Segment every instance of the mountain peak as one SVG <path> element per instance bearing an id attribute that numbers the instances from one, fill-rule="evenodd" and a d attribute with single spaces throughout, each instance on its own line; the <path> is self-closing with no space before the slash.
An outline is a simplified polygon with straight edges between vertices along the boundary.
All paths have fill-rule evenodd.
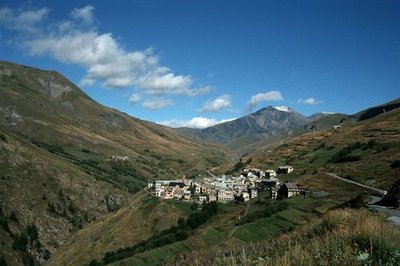
<path id="1" fill-rule="evenodd" d="M 274 106 L 273 108 L 279 111 L 286 112 L 292 112 L 292 110 L 287 106 Z"/>

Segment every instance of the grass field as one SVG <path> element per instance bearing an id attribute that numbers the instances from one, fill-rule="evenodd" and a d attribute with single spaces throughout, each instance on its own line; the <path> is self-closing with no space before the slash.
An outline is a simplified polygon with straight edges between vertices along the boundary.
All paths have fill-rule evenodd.
<path id="1" fill-rule="evenodd" d="M 315 220 L 306 225 L 298 227 L 283 236 L 269 240 L 223 250 L 213 249 L 199 253 L 194 253 L 176 262 L 179 265 L 298 265 L 400 265 L 400 231 L 388 225 L 383 216 L 371 213 L 366 210 L 338 209 L 329 212 L 320 219 Z M 249 230 L 242 237 L 256 237 Z"/>
<path id="2" fill-rule="evenodd" d="M 266 218 L 260 219 L 252 223 L 246 224 L 239 227 L 236 231 L 233 236 L 236 237 L 245 242 L 251 242 L 269 239 L 279 234 L 284 230 L 293 227 L 293 225 L 275 216 L 276 217 Z"/>
<path id="3" fill-rule="evenodd" d="M 184 242 L 180 241 L 172 244 L 150 250 L 136 255 L 130 258 L 117 262 L 110 264 L 111 265 L 126 265 L 139 266 L 144 265 L 142 266 L 153 265 L 158 265 L 169 262 L 175 259 L 179 255 L 185 254 L 191 252 L 192 250 L 185 246 Z"/>

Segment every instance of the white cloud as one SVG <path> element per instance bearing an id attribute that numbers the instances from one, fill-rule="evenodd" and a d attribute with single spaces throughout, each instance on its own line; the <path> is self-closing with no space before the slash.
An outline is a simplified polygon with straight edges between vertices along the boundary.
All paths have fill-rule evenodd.
<path id="1" fill-rule="evenodd" d="M 309 98 L 305 99 L 299 98 L 301 99 L 298 99 L 297 103 L 307 105 L 316 105 L 322 103 L 322 101 L 315 98 Z"/>
<path id="2" fill-rule="evenodd" d="M 94 85 L 96 81 L 93 79 L 88 78 L 84 78 L 79 82 L 79 86 L 83 87 L 92 86 Z"/>
<path id="3" fill-rule="evenodd" d="M 46 18 L 50 11 L 48 8 L 44 8 L 33 10 L 23 10 L 21 9 L 17 11 L 6 7 L 0 9 L 0 25 L 6 28 L 17 31 L 22 31 L 26 33 L 32 33 L 37 31 L 37 25 L 41 22 Z"/>
<path id="4" fill-rule="evenodd" d="M 88 5 L 84 7 L 79 9 L 80 8 L 76 8 L 70 13 L 71 17 L 78 20 L 82 20 L 83 22 L 87 24 L 91 24 L 93 22 L 93 18 L 94 6 Z"/>
<path id="5" fill-rule="evenodd" d="M 279 91 L 268 91 L 270 92 L 263 93 L 259 93 L 251 97 L 247 104 L 247 106 L 250 111 L 257 107 L 257 106 L 260 102 L 267 101 L 282 101 L 283 99 L 282 95 L 281 94 Z"/>
<path id="6" fill-rule="evenodd" d="M 140 100 L 141 98 L 139 94 L 132 94 L 129 99 L 129 103 L 132 105 L 136 105 Z"/>
<path id="7" fill-rule="evenodd" d="M 134 87 L 138 90 L 153 96 L 170 95 L 178 95 L 195 96 L 209 92 L 210 86 L 194 87 L 192 76 L 175 74 L 170 68 L 161 65 L 158 57 L 151 48 L 143 50 L 130 51 L 124 48 L 111 33 L 99 33 L 97 29 L 93 24 L 94 16 L 94 7 L 89 5 L 79 9 L 77 8 L 70 13 L 71 19 L 50 24 L 46 27 L 39 27 L 38 23 L 43 21 L 49 10 L 45 8 L 37 10 L 26 11 L 14 10 L 7 8 L 0 9 L 0 25 L 24 34 L 31 23 L 31 28 L 39 32 L 38 34 L 21 35 L 23 46 L 33 56 L 50 56 L 62 62 L 76 64 L 86 69 L 86 74 L 81 81 L 84 86 L 91 85 L 98 81 L 104 86 L 110 88 L 117 88 Z M 16 16 L 16 21 L 12 18 Z"/>
<path id="8" fill-rule="evenodd" d="M 142 105 L 144 108 L 156 110 L 154 109 L 160 109 L 172 106 L 173 104 L 171 100 L 167 99 L 151 99 L 144 101 Z"/>
<path id="9" fill-rule="evenodd" d="M 185 127 L 201 129 L 216 125 L 222 123 L 230 121 L 237 119 L 235 118 L 225 119 L 219 120 L 211 118 L 201 117 L 195 117 L 189 120 L 175 120 L 177 119 L 166 121 L 160 122 L 158 123 L 167 126 L 176 128 L 179 127 Z"/>
<path id="10" fill-rule="evenodd" d="M 225 109 L 231 106 L 231 99 L 230 95 L 226 94 L 225 94 L 215 98 L 217 99 L 207 101 L 200 110 L 202 112 L 217 112 L 223 109 Z"/>

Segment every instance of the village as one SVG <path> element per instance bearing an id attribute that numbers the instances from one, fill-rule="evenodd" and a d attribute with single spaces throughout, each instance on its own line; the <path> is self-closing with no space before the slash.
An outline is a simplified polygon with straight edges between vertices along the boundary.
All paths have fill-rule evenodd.
<path id="1" fill-rule="evenodd" d="M 276 170 L 244 169 L 239 176 L 228 176 L 224 175 L 220 176 L 198 177 L 194 179 L 160 180 L 148 183 L 148 188 L 156 196 L 163 199 L 179 200 L 189 202 L 205 203 L 214 201 L 220 203 L 227 203 L 235 201 L 247 202 L 258 197 L 259 191 L 269 191 L 270 199 L 279 199 L 295 197 L 301 194 L 302 190 L 296 183 L 286 182 L 282 182 L 278 179 L 278 175 L 291 173 L 294 169 L 290 166 L 281 166 Z"/>

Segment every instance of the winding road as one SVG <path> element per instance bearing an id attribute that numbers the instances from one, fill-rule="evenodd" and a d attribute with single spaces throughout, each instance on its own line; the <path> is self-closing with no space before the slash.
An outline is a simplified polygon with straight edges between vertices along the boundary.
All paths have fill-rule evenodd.
<path id="1" fill-rule="evenodd" d="M 358 186 L 366 188 L 377 192 L 383 195 L 386 195 L 388 191 L 382 190 L 375 188 L 359 183 L 352 180 L 347 179 L 339 176 L 333 173 L 326 172 L 324 173 L 332 177 L 340 180 L 346 182 L 354 184 Z"/>
<path id="2" fill-rule="evenodd" d="M 384 213 L 388 216 L 388 220 L 398 228 L 400 229 L 400 211 L 392 208 L 377 205 L 371 204 L 370 203 L 369 207 L 377 211 L 377 212 Z M 383 195 L 386 195 L 387 191 L 378 189 L 347 179 L 346 179 L 335 174 L 326 172 L 325 174 L 326 174 L 334 178 L 350 183 L 375 191 Z M 377 202 L 380 198 L 371 196 L 372 200 L 372 202 Z"/>

